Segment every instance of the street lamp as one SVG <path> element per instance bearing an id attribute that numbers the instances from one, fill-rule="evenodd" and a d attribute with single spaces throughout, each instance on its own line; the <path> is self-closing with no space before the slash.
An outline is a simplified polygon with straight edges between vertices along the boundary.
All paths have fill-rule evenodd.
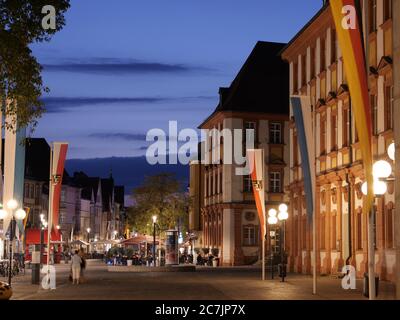
<path id="1" fill-rule="evenodd" d="M 286 204 L 282 203 L 279 207 L 278 219 L 282 222 L 283 227 L 282 225 L 280 236 L 280 244 L 281 258 L 280 271 L 280 275 L 282 279 L 282 283 L 283 282 L 286 275 L 286 265 L 284 259 L 285 259 L 284 255 L 284 251 L 285 247 L 283 242 L 285 238 L 285 222 L 288 218 L 288 207 Z"/>
<path id="2" fill-rule="evenodd" d="M 268 212 L 268 217 L 267 221 L 271 228 L 272 230 L 272 226 L 278 224 L 277 211 L 276 209 L 270 209 Z M 270 242 L 271 260 L 271 279 L 275 278 L 274 277 L 273 270 L 273 259 L 274 257 L 272 243 L 272 238 L 275 236 L 276 232 L 274 231 L 270 231 Z"/>
<path id="3" fill-rule="evenodd" d="M 375 232 L 374 228 L 375 220 L 375 216 L 374 207 L 372 207 L 369 220 L 368 233 L 368 261 L 369 259 L 368 268 L 368 275 L 369 279 L 368 284 L 369 299 L 374 300 L 376 296 L 375 275 L 375 247 L 373 241 L 375 237 Z M 387 161 L 383 160 L 379 160 L 373 164 L 373 189 L 374 197 L 380 197 L 384 195 L 387 191 L 387 182 L 394 179 L 389 177 L 392 175 L 392 166 Z M 394 160 L 395 147 L 393 142 L 389 147 L 387 151 L 388 155 L 390 159 Z M 364 182 L 361 187 L 361 190 L 364 195 L 368 195 L 368 187 L 367 182 Z"/>
<path id="4" fill-rule="evenodd" d="M 9 261 L 8 280 L 10 287 L 11 285 L 12 273 L 12 267 L 13 257 L 12 248 L 14 237 L 15 236 L 14 225 L 16 221 L 17 220 L 21 220 L 25 219 L 26 215 L 26 212 L 22 209 L 20 209 L 16 210 L 18 206 L 18 202 L 16 200 L 12 199 L 7 202 L 6 206 L 9 211 L 11 214 L 10 235 L 9 256 Z M 6 210 L 2 209 L 0 209 L 0 219 L 4 220 L 6 218 L 8 214 Z"/>
<path id="5" fill-rule="evenodd" d="M 87 252 L 89 255 L 89 248 L 90 240 L 90 236 L 91 228 L 89 227 L 86 229 L 87 233 L 88 244 L 87 247 Z"/>
<path id="6" fill-rule="evenodd" d="M 155 215 L 152 216 L 153 224 L 153 266 L 156 267 L 156 228 L 157 216 Z"/>
<path id="7" fill-rule="evenodd" d="M 389 158 L 393 161 L 395 161 L 395 144 L 394 142 L 390 144 L 387 151 Z"/>

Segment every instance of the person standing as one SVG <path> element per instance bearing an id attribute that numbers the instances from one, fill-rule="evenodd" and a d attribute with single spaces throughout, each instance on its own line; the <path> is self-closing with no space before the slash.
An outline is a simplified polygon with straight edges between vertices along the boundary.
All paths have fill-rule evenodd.
<path id="1" fill-rule="evenodd" d="M 72 278 L 73 284 L 79 284 L 80 277 L 81 267 L 82 260 L 78 253 L 78 250 L 76 250 L 74 255 L 72 257 Z"/>

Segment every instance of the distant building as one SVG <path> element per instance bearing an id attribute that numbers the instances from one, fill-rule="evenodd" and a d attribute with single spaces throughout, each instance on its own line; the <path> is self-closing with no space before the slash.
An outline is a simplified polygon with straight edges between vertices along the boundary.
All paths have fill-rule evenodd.
<path id="1" fill-rule="evenodd" d="M 220 101 L 214 112 L 200 125 L 201 129 L 216 129 L 220 131 L 224 129 L 255 129 L 255 148 L 264 148 L 265 156 L 266 205 L 267 210 L 286 200 L 284 186 L 290 181 L 287 165 L 289 158 L 289 133 L 288 118 L 289 106 L 288 83 L 288 66 L 279 58 L 279 51 L 283 49 L 284 44 L 265 42 L 258 42 L 229 88 L 220 88 Z M 190 191 L 196 202 L 192 208 L 190 220 L 192 227 L 202 230 L 202 247 L 219 249 L 222 265 L 240 265 L 255 263 L 260 257 L 261 247 L 259 221 L 252 191 L 252 184 L 249 176 L 236 175 L 235 170 L 238 166 L 234 164 L 204 164 L 191 163 Z M 224 145 L 213 145 L 210 137 L 210 151 Z"/>
<path id="2" fill-rule="evenodd" d="M 78 172 L 71 175 L 64 171 L 60 200 L 59 225 L 63 240 L 67 245 L 71 240 L 98 241 L 111 240 L 123 235 L 125 219 L 124 194 L 124 186 L 115 186 L 113 177 L 106 178 L 94 177 L 88 177 L 84 172 Z M 28 212 L 26 228 L 38 229 L 41 225 L 40 215 L 44 214 L 47 220 L 48 215 L 49 193 L 50 147 L 45 138 L 28 138 L 26 142 L 25 163 L 24 205 Z M 91 233 L 87 233 L 89 227 Z"/>

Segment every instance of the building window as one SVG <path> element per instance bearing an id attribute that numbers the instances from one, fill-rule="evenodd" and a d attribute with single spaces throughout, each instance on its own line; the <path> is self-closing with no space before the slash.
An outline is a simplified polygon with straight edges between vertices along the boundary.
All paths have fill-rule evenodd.
<path id="1" fill-rule="evenodd" d="M 294 93 L 297 92 L 298 88 L 298 64 L 299 63 L 295 62 L 293 64 L 293 91 Z"/>
<path id="2" fill-rule="evenodd" d="M 384 0 L 384 20 L 386 21 L 392 18 L 393 2 L 392 0 Z"/>
<path id="3" fill-rule="evenodd" d="M 394 100 L 393 96 L 394 86 L 386 86 L 385 89 L 385 130 L 393 129 L 393 122 L 394 104 Z"/>
<path id="4" fill-rule="evenodd" d="M 40 198 L 40 185 L 38 184 L 36 184 L 35 191 L 35 198 L 38 199 Z"/>
<path id="5" fill-rule="evenodd" d="M 337 60 L 337 48 L 336 31 L 334 30 L 332 30 L 331 35 L 331 62 L 332 64 L 336 62 Z"/>
<path id="6" fill-rule="evenodd" d="M 315 73 L 315 47 L 311 47 L 310 52 L 310 76 L 312 80 L 314 78 L 316 74 Z"/>
<path id="7" fill-rule="evenodd" d="M 247 130 L 254 130 L 254 137 L 255 139 L 257 135 L 256 132 L 256 122 L 246 121 L 244 124 L 244 141 L 247 141 L 246 136 L 247 138 Z"/>
<path id="8" fill-rule="evenodd" d="M 373 135 L 377 135 L 378 133 L 378 108 L 377 99 L 377 95 L 370 95 L 371 111 L 371 112 Z"/>
<path id="9" fill-rule="evenodd" d="M 222 193 L 223 193 L 223 174 L 224 173 L 220 172 L 219 177 L 219 182 L 220 180 L 219 187 L 219 192 Z"/>
<path id="10" fill-rule="evenodd" d="M 270 176 L 269 183 L 270 186 L 269 191 L 273 193 L 281 193 L 282 188 L 281 187 L 281 172 L 270 172 Z"/>
<path id="11" fill-rule="evenodd" d="M 320 43 L 320 64 L 321 68 L 320 72 L 324 71 L 326 68 L 326 43 L 325 39 L 321 38 Z"/>
<path id="12" fill-rule="evenodd" d="M 320 248 L 323 250 L 325 250 L 325 214 L 321 214 L 320 220 L 321 224 L 320 231 L 321 229 L 320 242 Z"/>
<path id="13" fill-rule="evenodd" d="M 336 151 L 337 149 L 337 145 L 338 127 L 337 115 L 336 113 L 332 113 L 331 116 L 331 151 Z"/>
<path id="14" fill-rule="evenodd" d="M 34 186 L 32 183 L 30 186 L 30 193 L 29 198 L 34 199 Z"/>
<path id="15" fill-rule="evenodd" d="M 350 111 L 348 107 L 345 107 L 343 110 L 343 121 L 342 125 L 343 131 L 343 147 L 347 147 L 350 145 L 349 141 L 351 126 L 350 127 L 349 115 Z"/>
<path id="16" fill-rule="evenodd" d="M 303 219 L 302 222 L 302 249 L 305 250 L 307 246 L 307 223 L 306 219 Z"/>
<path id="17" fill-rule="evenodd" d="M 250 175 L 247 175 L 243 176 L 243 182 L 244 186 L 243 188 L 244 192 L 252 192 L 252 182 L 251 177 Z"/>
<path id="18" fill-rule="evenodd" d="M 297 135 L 295 132 L 293 135 L 293 148 L 292 152 L 293 156 L 293 165 L 296 166 L 298 165 L 298 142 Z"/>
<path id="19" fill-rule="evenodd" d="M 377 1 L 375 0 L 371 0 L 368 2 L 369 6 L 369 32 L 371 33 L 376 32 L 377 28 Z"/>
<path id="20" fill-rule="evenodd" d="M 243 246 L 257 246 L 258 244 L 258 235 L 257 226 L 253 225 L 245 225 L 247 226 L 243 226 Z"/>
<path id="21" fill-rule="evenodd" d="M 301 86 L 307 85 L 306 84 L 307 77 L 307 73 L 306 66 L 307 66 L 306 61 L 306 55 L 301 55 Z"/>
<path id="22" fill-rule="evenodd" d="M 363 249 L 362 240 L 362 212 L 360 209 L 360 211 L 356 213 L 356 219 L 357 223 L 356 225 L 357 231 L 356 229 L 357 239 L 357 250 L 361 250 Z"/>
<path id="23" fill-rule="evenodd" d="M 282 142 L 282 125 L 283 124 L 274 122 L 270 124 L 270 143 L 275 144 L 281 144 Z"/>
<path id="24" fill-rule="evenodd" d="M 25 195 L 25 198 L 29 198 L 29 184 L 27 183 L 25 183 L 25 187 L 24 191 Z"/>
<path id="25" fill-rule="evenodd" d="M 338 250 L 337 245 L 337 229 L 336 222 L 337 218 L 336 214 L 333 214 L 331 217 L 332 226 L 331 224 L 332 235 L 332 241 L 331 246 L 333 250 Z"/>
<path id="26" fill-rule="evenodd" d="M 321 115 L 320 126 L 320 154 L 322 155 L 326 154 L 326 117 Z"/>
<path id="27" fill-rule="evenodd" d="M 385 234 L 386 232 L 386 248 L 390 249 L 394 248 L 394 217 L 393 213 L 394 209 L 392 208 L 388 208 L 386 212 L 386 219 L 385 223 L 386 227 Z"/>
<path id="28" fill-rule="evenodd" d="M 209 179 L 207 175 L 205 184 L 206 188 L 206 196 L 208 197 L 210 195 L 209 192 Z"/>

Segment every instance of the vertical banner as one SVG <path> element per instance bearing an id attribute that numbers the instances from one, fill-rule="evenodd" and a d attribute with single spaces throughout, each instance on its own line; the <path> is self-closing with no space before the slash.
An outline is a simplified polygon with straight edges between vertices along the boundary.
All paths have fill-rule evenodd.
<path id="1" fill-rule="evenodd" d="M 369 214 L 374 199 L 373 188 L 372 161 L 372 129 L 368 83 L 364 45 L 363 46 L 362 16 L 359 0 L 334 0 L 330 2 L 331 10 L 336 28 L 339 44 L 342 52 L 345 70 L 348 79 L 348 83 L 352 102 L 352 108 L 359 139 L 366 179 L 368 186 L 368 193 L 365 204 L 363 208 L 365 214 Z"/>
<path id="2" fill-rule="evenodd" d="M 14 199 L 18 202 L 19 208 L 23 208 L 23 194 L 24 186 L 25 164 L 25 148 L 26 128 L 19 128 L 15 131 L 5 129 L 4 165 L 4 180 L 3 201 L 4 207 L 7 211 L 6 205 L 9 200 Z M 9 214 L 6 219 L 3 220 L 3 226 L 4 234 L 6 233 L 11 221 L 11 217 Z M 7 123 L 12 123 L 13 119 L 11 116 L 6 118 Z M 18 224 L 20 230 L 23 230 L 23 223 L 21 220 Z"/>
<path id="3" fill-rule="evenodd" d="M 304 180 L 304 189 L 306 198 L 306 202 L 308 222 L 311 223 L 314 213 L 314 204 L 316 183 L 314 139 L 312 117 L 311 102 L 309 96 L 291 96 L 291 105 L 295 122 L 301 158 L 301 164 Z"/>
<path id="4" fill-rule="evenodd" d="M 68 143 L 60 142 L 54 142 L 53 147 L 51 166 L 51 182 L 50 211 L 51 217 L 49 217 L 49 225 L 51 221 L 51 225 L 49 228 L 53 227 L 53 230 L 57 230 L 56 226 L 59 224 L 59 208 L 61 192 L 64 169 L 68 146 Z"/>
<path id="5" fill-rule="evenodd" d="M 247 149 L 247 155 L 248 161 L 250 168 L 250 174 L 253 185 L 253 191 L 255 200 L 260 223 L 261 234 L 264 240 L 266 233 L 266 216 L 265 203 L 264 172 L 264 154 L 263 149 Z"/>

